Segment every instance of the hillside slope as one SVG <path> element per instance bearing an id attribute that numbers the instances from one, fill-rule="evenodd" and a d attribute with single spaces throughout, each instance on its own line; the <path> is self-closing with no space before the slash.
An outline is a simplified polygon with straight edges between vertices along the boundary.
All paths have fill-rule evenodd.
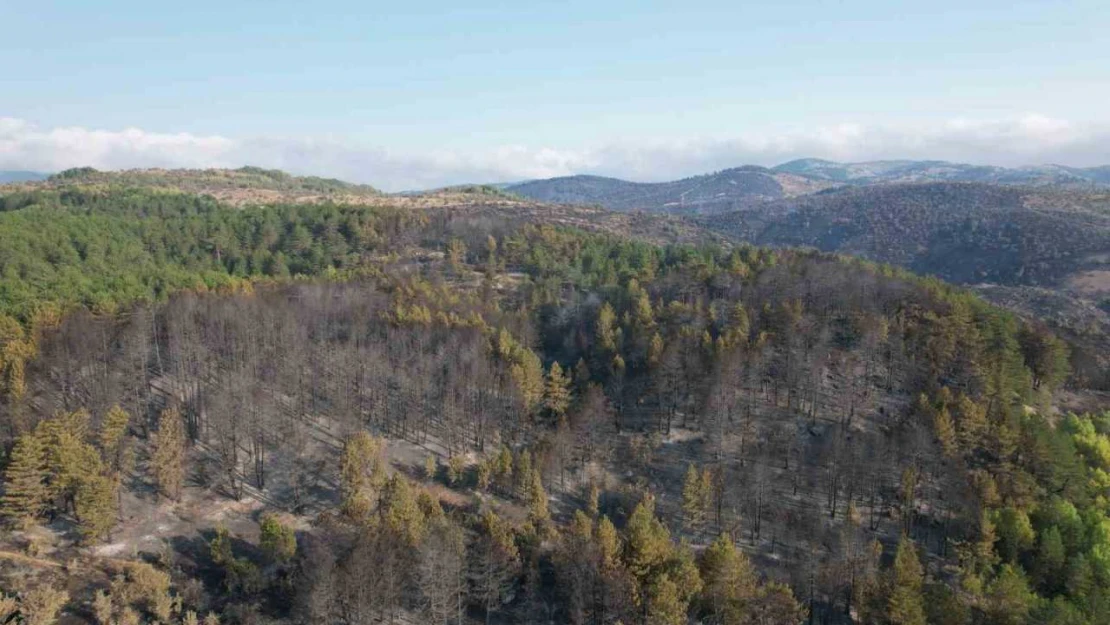
<path id="1" fill-rule="evenodd" d="M 546 202 L 597 205 L 613 210 L 624 211 L 636 210 L 687 214 L 707 214 L 737 209 L 761 202 L 811 193 L 832 186 L 829 182 L 748 166 L 668 182 L 650 183 L 631 182 L 614 178 L 582 175 L 525 182 L 508 186 L 506 190 L 524 197 Z"/>
<path id="2" fill-rule="evenodd" d="M 420 623 L 659 623 L 644 606 L 667 607 L 669 624 L 707 621 L 726 591 L 747 593 L 730 604 L 735 623 L 799 624 L 809 609 L 815 623 L 890 622 L 891 597 L 908 595 L 926 609 L 921 588 L 895 593 L 898 576 L 888 563 L 911 554 L 929 577 L 929 623 L 953 613 L 996 614 L 1000 588 L 1027 588 L 1004 608 L 1055 623 L 1061 610 L 1101 616 L 1107 580 L 1091 574 L 1077 590 L 1057 584 L 1053 573 L 1109 554 L 1101 450 L 1110 444 L 1110 416 L 1049 416 L 1066 375 L 1066 348 L 1047 331 L 934 279 L 820 252 L 735 246 L 656 245 L 606 230 L 610 212 L 571 206 L 481 204 L 427 208 L 310 203 L 240 206 L 164 189 L 111 187 L 19 192 L 0 212 L 0 308 L 20 319 L 0 318 L 0 440 L 7 449 L 0 514 L 13 528 L 0 537 L 0 554 L 28 553 L 12 567 L 0 559 L 0 587 L 21 589 L 1 607 L 35 608 L 38 589 L 64 586 L 70 594 L 50 597 L 74 619 L 120 613 L 130 622 L 168 621 L 173 612 L 220 614 L 221 622 Z M 1063 534 L 1073 539 L 1044 559 L 1038 546 Z M 619 218 L 667 224 L 686 220 L 638 213 Z"/>
<path id="3" fill-rule="evenodd" d="M 382 194 L 373 187 L 313 176 L 295 176 L 279 170 L 268 170 L 256 167 L 244 167 L 235 169 L 143 169 L 112 171 L 102 171 L 87 167 L 64 170 L 41 180 L 25 180 L 20 184 L 8 185 L 7 191 L 75 188 L 138 187 L 212 196 L 221 201 L 236 205 L 282 201 L 319 201 L 324 200 L 363 203 L 378 201 Z"/>
<path id="4" fill-rule="evenodd" d="M 1009 285 L 1058 285 L 1080 271 L 1110 269 L 1110 194 L 1068 192 L 972 183 L 919 183 L 848 188 L 766 204 L 747 210 L 706 217 L 698 221 L 707 227 L 753 243 L 783 246 L 810 246 L 826 251 L 858 255 L 961 283 L 991 282 Z"/>
<path id="5" fill-rule="evenodd" d="M 773 246 L 807 246 L 887 263 L 974 287 L 986 298 L 1030 318 L 1046 319 L 1078 345 L 1073 364 L 1105 387 L 1110 314 L 1110 194 L 977 183 L 907 183 L 845 188 L 804 197 L 762 204 L 751 209 L 701 218 L 698 224 L 740 241 Z"/>

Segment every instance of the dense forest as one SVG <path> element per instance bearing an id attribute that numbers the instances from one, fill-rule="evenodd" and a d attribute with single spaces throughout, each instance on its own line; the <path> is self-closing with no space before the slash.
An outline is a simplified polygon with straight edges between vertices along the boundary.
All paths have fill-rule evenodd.
<path id="1" fill-rule="evenodd" d="M 402 208 L 317 202 L 232 207 L 209 197 L 147 187 L 20 190 L 0 197 L 0 435 L 4 450 L 1 510 L 7 529 L 0 550 L 0 620 L 120 623 L 438 623 L 713 624 L 864 623 L 926 624 L 1103 623 L 1110 610 L 1110 413 L 1062 414 L 1054 396 L 1069 379 L 1068 346 L 1039 323 L 1024 321 L 958 288 L 885 265 L 818 252 L 735 245 L 660 244 L 557 223 L 541 210 L 504 219 L 482 210 Z"/>

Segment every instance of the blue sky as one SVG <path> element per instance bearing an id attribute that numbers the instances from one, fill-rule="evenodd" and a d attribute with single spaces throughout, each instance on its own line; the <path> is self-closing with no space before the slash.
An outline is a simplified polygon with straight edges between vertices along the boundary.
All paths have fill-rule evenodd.
<path id="1" fill-rule="evenodd" d="M 83 158 L 100 167 L 229 165 L 245 159 L 312 173 L 330 173 L 395 188 L 486 177 L 501 179 L 583 171 L 657 179 L 750 162 L 769 164 L 802 155 L 848 158 L 930 157 L 1014 164 L 1059 160 L 1081 165 L 1110 161 L 1104 138 L 1110 118 L 1110 13 L 1103 2 L 933 2 L 925 3 L 788 1 L 773 3 L 713 2 L 399 2 L 39 2 L 0 0 L 0 167 L 55 168 Z"/>

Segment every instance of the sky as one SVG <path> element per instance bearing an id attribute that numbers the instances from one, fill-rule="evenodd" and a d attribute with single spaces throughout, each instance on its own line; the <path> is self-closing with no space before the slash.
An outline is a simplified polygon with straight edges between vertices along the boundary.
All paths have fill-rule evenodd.
<path id="1" fill-rule="evenodd" d="M 919 2 L 809 0 L 664 2 L 617 0 L 542 2 L 332 0 L 187 2 L 0 0 L 0 169 L 54 171 L 78 165 L 102 168 L 265 166 L 368 183 L 393 190 L 589 173 L 659 181 L 745 164 L 772 165 L 801 156 L 848 160 L 930 158 L 1011 166 L 1051 162 L 1079 166 L 1110 164 L 1110 14 L 1103 0 L 1021 2 L 988 0 Z"/>

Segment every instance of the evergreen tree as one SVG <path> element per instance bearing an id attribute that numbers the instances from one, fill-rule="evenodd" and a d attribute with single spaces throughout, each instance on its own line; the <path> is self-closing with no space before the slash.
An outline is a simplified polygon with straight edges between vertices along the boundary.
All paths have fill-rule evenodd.
<path id="1" fill-rule="evenodd" d="M 514 354 L 514 362 L 510 366 L 510 375 L 514 381 L 527 410 L 532 414 L 544 398 L 545 384 L 542 364 L 539 357 L 531 350 L 520 346 Z"/>
<path id="2" fill-rule="evenodd" d="M 520 555 L 516 545 L 512 529 L 507 523 L 491 511 L 487 511 L 482 520 L 482 530 L 478 540 L 473 548 L 473 555 L 470 559 L 471 567 L 472 593 L 484 608 L 488 625 L 494 612 L 500 608 L 512 587 L 515 578 L 520 568 Z"/>
<path id="3" fill-rule="evenodd" d="M 83 479 L 87 476 L 99 474 L 102 469 L 100 455 L 95 448 L 87 443 L 89 414 L 84 409 L 62 414 L 41 422 L 36 429 L 37 435 L 44 441 L 48 474 L 48 487 L 50 500 L 56 505 L 60 504 L 62 511 L 67 512 L 74 509 L 77 492 Z"/>
<path id="4" fill-rule="evenodd" d="M 176 408 L 169 408 L 161 413 L 158 423 L 158 430 L 154 437 L 153 449 L 151 453 L 151 468 L 158 491 L 174 500 L 179 499 L 184 478 L 185 464 L 185 434 L 183 421 L 180 414 Z"/>
<path id="5" fill-rule="evenodd" d="M 533 472 L 532 485 L 530 489 L 529 508 L 529 520 L 542 536 L 546 534 L 550 528 L 551 520 L 548 505 L 548 497 L 541 480 L 539 472 Z"/>
<path id="6" fill-rule="evenodd" d="M 647 494 L 630 515 L 625 529 L 627 536 L 627 560 L 629 569 L 642 585 L 647 587 L 649 579 L 662 568 L 671 555 L 672 547 L 670 535 L 666 528 L 655 516 L 655 501 L 653 495 Z"/>
<path id="7" fill-rule="evenodd" d="M 614 309 L 607 301 L 602 306 L 599 311 L 595 329 L 596 340 L 600 348 L 606 352 L 613 352 L 617 350 L 618 346 L 617 342 L 616 315 Z"/>
<path id="8" fill-rule="evenodd" d="M 426 524 L 423 512 L 408 480 L 396 472 L 386 483 L 383 493 L 382 514 L 388 528 L 392 531 L 394 535 L 399 537 L 410 547 L 414 548 L 418 545 L 424 534 Z"/>
<path id="9" fill-rule="evenodd" d="M 477 466 L 477 487 L 479 491 L 488 491 L 492 481 L 494 466 L 494 459 L 484 459 L 479 462 Z"/>
<path id="10" fill-rule="evenodd" d="M 752 602 L 749 624 L 754 625 L 797 625 L 805 620 L 807 611 L 795 598 L 789 586 L 772 582 L 762 586 Z"/>
<path id="11" fill-rule="evenodd" d="M 888 603 L 888 618 L 893 625 L 926 625 L 922 590 L 923 584 L 923 571 L 913 541 L 903 534 L 898 546 L 892 573 L 891 588 Z"/>
<path id="12" fill-rule="evenodd" d="M 494 469 L 493 473 L 499 489 L 504 493 L 511 494 L 514 484 L 514 460 L 513 455 L 507 446 L 502 446 L 498 452 L 494 459 Z"/>
<path id="13" fill-rule="evenodd" d="M 117 405 L 112 407 L 104 416 L 99 434 L 98 441 L 103 458 L 110 471 L 117 474 L 125 470 L 128 464 L 125 457 L 127 453 L 126 445 L 127 431 L 130 420 L 130 415 Z"/>
<path id="14" fill-rule="evenodd" d="M 1054 388 L 1067 378 L 1069 370 L 1069 350 L 1067 344 L 1055 336 L 1044 327 L 1025 325 L 1018 334 L 1018 340 L 1023 358 L 1032 375 L 1033 389 L 1038 389 L 1042 387 Z"/>
<path id="15" fill-rule="evenodd" d="M 432 454 L 426 456 L 424 464 L 424 478 L 430 481 L 434 481 L 438 470 L 438 462 L 436 456 Z"/>
<path id="16" fill-rule="evenodd" d="M 346 439 L 340 460 L 340 480 L 344 511 L 351 519 L 363 519 L 370 513 L 376 496 L 385 484 L 387 479 L 379 441 L 365 431 L 359 431 Z"/>
<path id="17" fill-rule="evenodd" d="M 626 526 L 625 562 L 635 582 L 642 623 L 652 622 L 667 623 L 675 622 L 680 612 L 684 618 L 689 603 L 693 596 L 701 590 L 701 579 L 691 553 L 687 548 L 676 549 L 669 532 L 655 514 L 655 499 L 649 492 L 633 511 Z M 664 601 L 663 605 L 656 606 L 656 601 Z"/>
<path id="18" fill-rule="evenodd" d="M 626 599 L 631 600 L 631 588 L 626 587 L 627 573 L 620 560 L 621 544 L 619 535 L 614 525 L 607 517 L 603 516 L 598 522 L 594 534 L 595 544 L 598 550 L 599 566 L 603 582 L 606 588 L 606 604 L 612 609 L 613 605 L 623 605 Z"/>
<path id="19" fill-rule="evenodd" d="M 708 623 L 718 625 L 741 625 L 751 621 L 750 604 L 757 594 L 758 586 L 756 574 L 747 557 L 734 546 L 733 542 L 723 533 L 703 553 L 700 567 L 704 588 L 701 596 Z"/>
<path id="20" fill-rule="evenodd" d="M 925 591 L 927 620 L 930 625 L 968 625 L 971 620 L 971 613 L 969 608 L 957 593 L 943 583 L 935 583 L 929 585 Z"/>
<path id="21" fill-rule="evenodd" d="M 703 474 L 691 463 L 685 475 L 682 493 L 683 522 L 687 530 L 694 531 L 700 530 L 704 524 L 707 516 L 708 510 L 706 503 L 711 491 L 703 478 Z"/>
<path id="22" fill-rule="evenodd" d="M 1020 555 L 1034 546 L 1036 536 L 1028 515 L 1024 512 L 1011 506 L 1007 506 L 992 513 L 992 519 L 997 535 L 996 551 L 1005 562 L 1016 562 Z"/>
<path id="23" fill-rule="evenodd" d="M 260 526 L 260 535 L 259 544 L 271 562 L 282 563 L 290 562 L 296 553 L 297 543 L 293 528 L 280 522 L 274 514 L 265 514 L 262 519 Z"/>
<path id="24" fill-rule="evenodd" d="M 48 499 L 46 461 L 45 451 L 41 438 L 34 433 L 27 433 L 18 438 L 4 473 L 4 495 L 0 508 L 0 513 L 10 524 L 24 529 L 30 527 L 45 510 Z"/>
<path id="25" fill-rule="evenodd" d="M 1059 528 L 1053 525 L 1044 530 L 1040 536 L 1033 570 L 1038 586 L 1049 594 L 1055 594 L 1061 587 L 1064 577 L 1067 558 L 1067 552 Z"/>
<path id="26" fill-rule="evenodd" d="M 647 603 L 650 607 L 646 614 L 645 625 L 684 625 L 688 622 L 687 613 L 687 604 L 683 599 L 677 583 L 671 579 L 666 572 L 650 581 L 647 594 L 649 598 Z"/>
<path id="27" fill-rule="evenodd" d="M 729 327 L 730 341 L 737 344 L 746 344 L 750 333 L 750 320 L 746 308 L 740 303 L 736 303 L 729 312 Z"/>
<path id="28" fill-rule="evenodd" d="M 935 412 L 934 419 L 935 432 L 940 443 L 943 453 L 947 456 L 951 458 L 956 456 L 958 452 L 958 443 L 957 434 L 954 423 L 951 416 L 946 408 L 943 407 Z"/>
<path id="29" fill-rule="evenodd" d="M 647 364 L 654 366 L 658 365 L 663 359 L 663 351 L 665 346 L 663 342 L 663 336 L 657 332 L 652 335 L 652 342 L 648 343 L 647 348 Z"/>
<path id="30" fill-rule="evenodd" d="M 530 491 L 534 483 L 532 457 L 531 453 L 527 450 L 522 450 L 516 455 L 512 475 L 514 479 L 514 484 L 515 490 L 518 496 L 525 501 L 530 501 L 531 497 Z"/>
<path id="31" fill-rule="evenodd" d="M 595 519 L 599 516 L 600 510 L 600 492 L 596 484 L 596 483 L 591 482 L 587 496 L 587 513 L 591 518 Z"/>
<path id="32" fill-rule="evenodd" d="M 564 416 L 570 404 L 571 398 L 570 386 L 571 381 L 564 373 L 558 362 L 554 362 L 548 373 L 544 394 L 544 406 L 555 421 Z"/>
<path id="33" fill-rule="evenodd" d="M 1001 566 L 995 579 L 989 585 L 986 593 L 987 607 L 986 611 L 992 624 L 1003 625 L 1020 625 L 1026 622 L 1027 617 L 1035 602 L 1035 597 L 1029 589 L 1027 581 L 1021 569 L 1016 565 L 1006 564 Z"/>
<path id="34" fill-rule="evenodd" d="M 81 534 L 86 541 L 92 541 L 106 537 L 114 526 L 118 516 L 118 492 L 119 484 L 114 476 L 94 472 L 81 479 L 76 494 L 75 506 Z"/>
<path id="35" fill-rule="evenodd" d="M 960 394 L 956 401 L 956 425 L 961 447 L 966 453 L 982 446 L 983 438 L 989 428 L 985 409 L 965 394 Z"/>
<path id="36" fill-rule="evenodd" d="M 466 259 L 467 248 L 461 239 L 455 238 L 451 238 L 447 245 L 446 253 L 449 265 L 454 272 L 458 273 Z"/>

